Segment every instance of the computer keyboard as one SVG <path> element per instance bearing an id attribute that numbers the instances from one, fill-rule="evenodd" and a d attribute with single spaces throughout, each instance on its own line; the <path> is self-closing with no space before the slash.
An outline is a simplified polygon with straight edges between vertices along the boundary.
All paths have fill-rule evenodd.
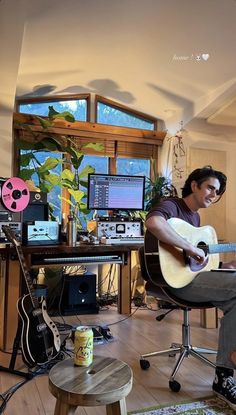
<path id="1" fill-rule="evenodd" d="M 134 237 L 114 237 L 110 238 L 104 237 L 101 238 L 101 243 L 104 244 L 112 245 L 133 244 L 143 244 L 144 242 L 144 237 L 142 236 L 136 236 Z"/>

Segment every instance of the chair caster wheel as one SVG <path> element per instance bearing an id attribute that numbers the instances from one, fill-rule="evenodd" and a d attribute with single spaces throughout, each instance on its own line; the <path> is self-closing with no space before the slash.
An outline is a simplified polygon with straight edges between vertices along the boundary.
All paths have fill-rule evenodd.
<path id="1" fill-rule="evenodd" d="M 140 365 L 141 369 L 145 370 L 149 369 L 150 365 L 150 362 L 149 361 L 144 359 L 140 359 Z"/>
<path id="2" fill-rule="evenodd" d="M 169 381 L 169 388 L 174 392 L 179 392 L 181 388 L 181 387 L 180 383 L 175 380 L 173 381 Z"/>

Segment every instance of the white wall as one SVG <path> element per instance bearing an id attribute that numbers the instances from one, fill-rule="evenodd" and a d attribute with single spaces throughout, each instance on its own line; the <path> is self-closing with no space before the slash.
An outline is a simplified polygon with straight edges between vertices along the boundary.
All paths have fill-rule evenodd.
<path id="1" fill-rule="evenodd" d="M 186 138 L 185 141 L 188 147 L 192 147 L 204 149 L 208 149 L 224 151 L 226 152 L 226 159 L 227 165 L 225 173 L 228 178 L 226 195 L 225 193 L 224 197 L 226 197 L 226 236 L 227 240 L 232 242 L 236 242 L 236 157 L 236 143 L 230 141 L 227 137 L 214 135 L 188 130 L 185 135 Z"/>
<path id="2" fill-rule="evenodd" d="M 0 70 L 0 136 L 1 140 L 0 163 L 0 177 L 12 177 L 12 117 L 14 108 L 16 87 L 20 58 L 21 49 L 24 32 L 24 11 L 25 9 L 23 0 L 3 0 L 0 4 L 0 55 L 1 59 Z"/>

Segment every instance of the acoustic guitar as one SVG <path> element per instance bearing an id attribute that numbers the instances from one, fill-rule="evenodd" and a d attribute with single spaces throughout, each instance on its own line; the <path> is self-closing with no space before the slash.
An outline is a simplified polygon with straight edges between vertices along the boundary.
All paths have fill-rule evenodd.
<path id="1" fill-rule="evenodd" d="M 22 322 L 21 341 L 22 358 L 25 364 L 29 367 L 33 367 L 37 365 L 44 365 L 56 357 L 60 351 L 61 344 L 60 335 L 55 323 L 48 316 L 45 299 L 39 300 L 35 293 L 34 286 L 30 274 L 26 265 L 22 250 L 21 245 L 11 227 L 7 225 L 3 225 L 2 228 L 8 240 L 13 244 L 16 249 L 21 268 L 26 284 L 28 290 L 28 294 L 24 295 L 17 301 L 17 309 Z"/>
<path id="2" fill-rule="evenodd" d="M 209 226 L 195 227 L 180 219 L 176 218 L 170 218 L 168 222 L 180 236 L 187 239 L 192 244 L 200 248 L 205 252 L 206 258 L 204 263 L 200 264 L 192 258 L 186 256 L 185 252 L 181 249 L 159 241 L 148 232 L 145 234 L 145 258 L 147 270 L 151 279 L 155 283 L 160 277 L 157 272 L 161 272 L 161 275 L 166 283 L 173 288 L 181 288 L 192 282 L 196 275 L 204 271 L 208 271 L 219 268 L 219 253 L 230 252 L 236 251 L 236 243 L 218 244 L 217 236 L 213 227 Z"/>

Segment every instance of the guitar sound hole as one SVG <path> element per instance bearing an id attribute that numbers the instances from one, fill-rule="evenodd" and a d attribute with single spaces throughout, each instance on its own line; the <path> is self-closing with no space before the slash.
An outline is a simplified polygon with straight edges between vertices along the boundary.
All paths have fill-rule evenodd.
<path id="1" fill-rule="evenodd" d="M 204 242 L 202 241 L 198 243 L 197 246 L 197 247 L 201 249 L 205 252 L 205 256 L 207 256 L 207 244 Z"/>

